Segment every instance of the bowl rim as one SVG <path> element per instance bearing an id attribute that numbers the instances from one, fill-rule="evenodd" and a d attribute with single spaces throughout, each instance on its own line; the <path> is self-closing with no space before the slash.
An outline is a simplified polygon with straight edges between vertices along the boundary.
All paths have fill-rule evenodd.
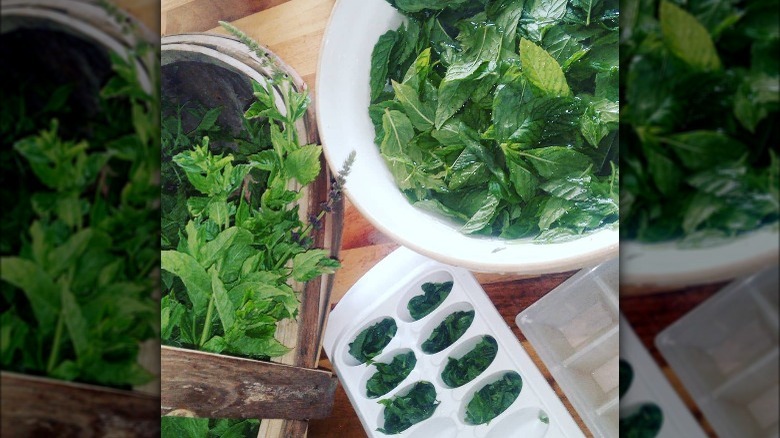
<path id="1" fill-rule="evenodd" d="M 633 286 L 644 286 L 668 288 L 676 288 L 716 283 L 735 279 L 780 262 L 780 244 L 778 240 L 780 233 L 780 222 L 774 222 L 729 239 L 721 244 L 708 247 L 682 248 L 678 245 L 681 239 L 652 243 L 625 240 L 620 252 L 621 260 L 621 284 Z"/>

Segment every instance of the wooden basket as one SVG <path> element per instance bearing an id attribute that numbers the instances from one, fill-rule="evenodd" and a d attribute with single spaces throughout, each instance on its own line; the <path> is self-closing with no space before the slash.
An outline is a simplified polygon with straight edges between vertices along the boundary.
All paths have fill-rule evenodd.
<path id="1" fill-rule="evenodd" d="M 252 418 L 275 419 L 261 422 L 260 437 L 301 437 L 306 435 L 307 419 L 322 418 L 328 415 L 332 406 L 337 381 L 329 372 L 314 369 L 318 364 L 323 326 L 329 310 L 329 295 L 332 288 L 333 275 L 326 275 L 305 283 L 291 285 L 301 297 L 298 319 L 279 322 L 276 338 L 294 350 L 270 363 L 169 347 L 162 347 L 162 414 L 185 415 L 214 418 Z M 161 51 L 162 67 L 187 64 L 193 74 L 218 67 L 229 73 L 208 79 L 200 77 L 190 88 L 205 105 L 223 105 L 229 110 L 222 112 L 220 123 L 230 127 L 235 125 L 230 113 L 241 115 L 251 97 L 251 79 L 264 85 L 271 76 L 287 75 L 298 92 L 307 88 L 303 80 L 278 57 L 265 48 L 263 56 L 259 56 L 234 37 L 212 34 L 190 33 L 162 37 Z M 317 214 L 328 198 L 330 174 L 323 158 L 319 177 L 308 187 L 299 203 L 299 213 L 305 223 L 310 213 Z M 341 201 L 326 218 L 322 228 L 314 231 L 314 246 L 330 250 L 331 256 L 337 256 L 343 219 L 343 206 Z M 300 138 L 308 144 L 319 143 L 312 106 L 296 127 Z M 193 62 L 202 67 L 192 70 Z M 283 89 L 275 89 L 280 97 Z"/>
<path id="2" fill-rule="evenodd" d="M 0 437 L 59 436 L 68 437 L 111 436 L 122 437 L 159 435 L 160 428 L 157 412 L 159 386 L 157 382 L 129 391 L 2 371 L 2 425 Z M 95 1 L 83 0 L 4 0 L 0 5 L 2 16 L 2 33 L 9 33 L 17 30 L 32 31 L 58 31 L 78 38 L 93 50 L 106 56 L 111 51 L 127 58 L 140 41 L 153 43 L 157 38 L 140 23 L 120 10 L 109 12 Z M 58 68 L 57 61 L 42 53 L 36 53 L 56 76 L 51 80 L 74 81 L 87 76 L 92 80 L 93 88 L 85 88 L 84 95 L 99 92 L 99 82 L 111 69 L 92 70 L 90 64 L 73 64 L 67 72 Z M 158 63 L 151 52 L 150 57 L 134 58 L 139 79 L 146 90 L 152 92 L 153 73 L 151 69 Z M 139 362 L 146 368 L 155 373 L 159 370 L 158 342 L 154 340 L 143 344 Z M 61 58 L 78 49 L 58 40 Z"/>

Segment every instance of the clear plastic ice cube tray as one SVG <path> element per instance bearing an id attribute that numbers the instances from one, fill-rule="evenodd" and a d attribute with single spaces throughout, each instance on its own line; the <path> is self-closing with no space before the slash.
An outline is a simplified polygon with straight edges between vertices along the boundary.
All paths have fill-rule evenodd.
<path id="1" fill-rule="evenodd" d="M 617 258 L 594 267 L 582 269 L 518 315 L 516 322 L 595 437 L 618 438 L 619 396 L 618 352 L 619 345 L 618 300 L 619 264 Z"/>
<path id="2" fill-rule="evenodd" d="M 395 436 L 425 438 L 508 438 L 513 437 L 536 438 L 571 438 L 584 436 L 572 417 L 507 325 L 473 275 L 464 269 L 442 264 L 402 247 L 385 258 L 360 279 L 345 295 L 331 313 L 322 344 L 338 376 L 369 437 L 382 437 L 387 435 L 376 430 L 384 426 L 384 408 L 378 401 L 406 394 L 416 382 L 427 381 L 434 385 L 440 403 L 432 416 Z M 395 320 L 397 327 L 395 336 L 374 361 L 388 363 L 398 354 L 413 351 L 418 362 L 410 374 L 389 393 L 374 399 L 366 397 L 366 381 L 377 371 L 374 365 L 361 364 L 349 354 L 349 345 L 363 330 L 388 317 Z M 512 370 L 522 377 L 522 388 L 518 397 L 505 411 L 487 424 L 474 426 L 465 421 L 466 408 L 474 393 Z M 458 388 L 450 388 L 442 381 L 441 374 L 449 357 L 459 358 L 472 349 L 484 335 L 492 336 L 498 343 L 498 353 L 488 368 L 470 382 Z M 466 332 L 449 347 L 435 354 L 425 354 L 420 347 L 435 327 L 451 313 L 463 310 L 475 310 L 474 319 Z M 422 294 L 422 283 L 453 281 L 453 288 L 445 300 L 433 311 L 418 321 L 413 320 L 406 306 L 411 298 Z"/>
<path id="3" fill-rule="evenodd" d="M 778 285 L 779 267 L 774 267 L 733 282 L 660 333 L 656 338 L 656 346 L 678 376 L 720 438 L 778 438 L 779 395 L 778 326 Z"/>
<path id="4" fill-rule="evenodd" d="M 621 417 L 631 412 L 637 407 L 646 403 L 654 403 L 661 409 L 662 417 L 661 427 L 655 438 L 703 438 L 707 437 L 687 407 L 682 401 L 642 343 L 624 316 L 620 313 L 620 358 L 629 364 L 633 373 L 633 377 L 627 391 L 620 400 L 620 407 Z"/>

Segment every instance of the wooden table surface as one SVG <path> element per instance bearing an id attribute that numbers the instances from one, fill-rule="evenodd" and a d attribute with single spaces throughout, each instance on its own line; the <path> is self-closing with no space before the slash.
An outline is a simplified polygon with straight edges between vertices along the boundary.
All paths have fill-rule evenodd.
<path id="1" fill-rule="evenodd" d="M 224 33 L 218 26 L 217 20 L 229 21 L 274 52 L 299 73 L 308 85 L 314 97 L 316 69 L 321 41 L 336 0 L 162 0 L 160 22 L 162 35 L 199 31 L 211 31 Z M 724 284 L 716 284 L 675 291 L 660 291 L 643 288 L 627 289 L 628 294 L 620 297 L 621 310 L 634 327 L 638 335 L 710 436 L 714 434 L 655 347 L 653 341 L 657 333 L 716 292 Z M 586 434 L 592 436 L 534 351 L 513 321 L 517 314 L 571 276 L 574 272 L 528 278 L 478 274 L 477 278 L 507 323 Z M 341 257 L 343 267 L 336 275 L 331 305 L 335 305 L 352 284 L 381 259 L 399 246 L 390 239 L 379 232 L 347 202 Z M 342 438 L 357 438 L 366 436 L 358 419 L 343 390 L 339 386 L 331 415 L 327 419 L 310 421 L 308 437 L 313 438 L 337 437 Z M 330 369 L 330 363 L 324 355 L 320 367 Z"/>

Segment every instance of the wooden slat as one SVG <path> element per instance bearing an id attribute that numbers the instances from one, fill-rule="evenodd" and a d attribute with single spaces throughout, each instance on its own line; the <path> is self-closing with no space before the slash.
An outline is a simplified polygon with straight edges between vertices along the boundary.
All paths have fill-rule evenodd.
<path id="1" fill-rule="evenodd" d="M 654 285 L 640 285 L 620 284 L 620 297 L 630 297 L 651 295 L 664 294 L 668 293 L 673 295 L 688 290 L 702 288 L 720 288 L 726 285 L 728 282 L 719 281 L 711 283 L 696 285 L 685 288 L 682 288 L 678 286 Z M 669 297 L 670 300 L 674 300 L 674 297 Z"/>
<path id="2" fill-rule="evenodd" d="M 29 437 L 46 436 L 69 437 L 135 437 L 158 436 L 160 432 L 160 423 L 158 413 L 160 400 L 158 396 L 43 378 L 6 372 L 2 372 L 2 425 L 0 429 L 0 437 Z"/>
<path id="3" fill-rule="evenodd" d="M 160 28 L 160 14 L 158 8 L 159 4 L 159 0 L 114 0 L 114 2 L 118 7 L 134 17 L 144 24 L 152 33 L 156 33 Z"/>
<path id="4" fill-rule="evenodd" d="M 219 20 L 232 21 L 286 2 L 286 0 L 163 0 L 160 6 L 160 16 L 165 20 L 165 26 L 162 30 L 163 34 L 174 34 L 184 32 L 196 32 L 205 31 L 216 26 Z"/>
<path id="5" fill-rule="evenodd" d="M 314 80 L 322 38 L 334 4 L 336 0 L 292 0 L 277 6 L 231 22 L 260 43 L 264 45 L 278 55 L 290 66 L 297 71 L 310 88 L 312 96 L 314 95 Z M 210 32 L 225 33 L 223 29 L 215 24 Z"/>
<path id="6" fill-rule="evenodd" d="M 160 411 L 164 415 L 183 408 L 198 417 L 219 418 L 281 418 L 296 419 L 325 418 L 331 411 L 337 380 L 331 373 L 323 370 L 309 369 L 169 347 L 162 347 L 162 397 Z"/>

